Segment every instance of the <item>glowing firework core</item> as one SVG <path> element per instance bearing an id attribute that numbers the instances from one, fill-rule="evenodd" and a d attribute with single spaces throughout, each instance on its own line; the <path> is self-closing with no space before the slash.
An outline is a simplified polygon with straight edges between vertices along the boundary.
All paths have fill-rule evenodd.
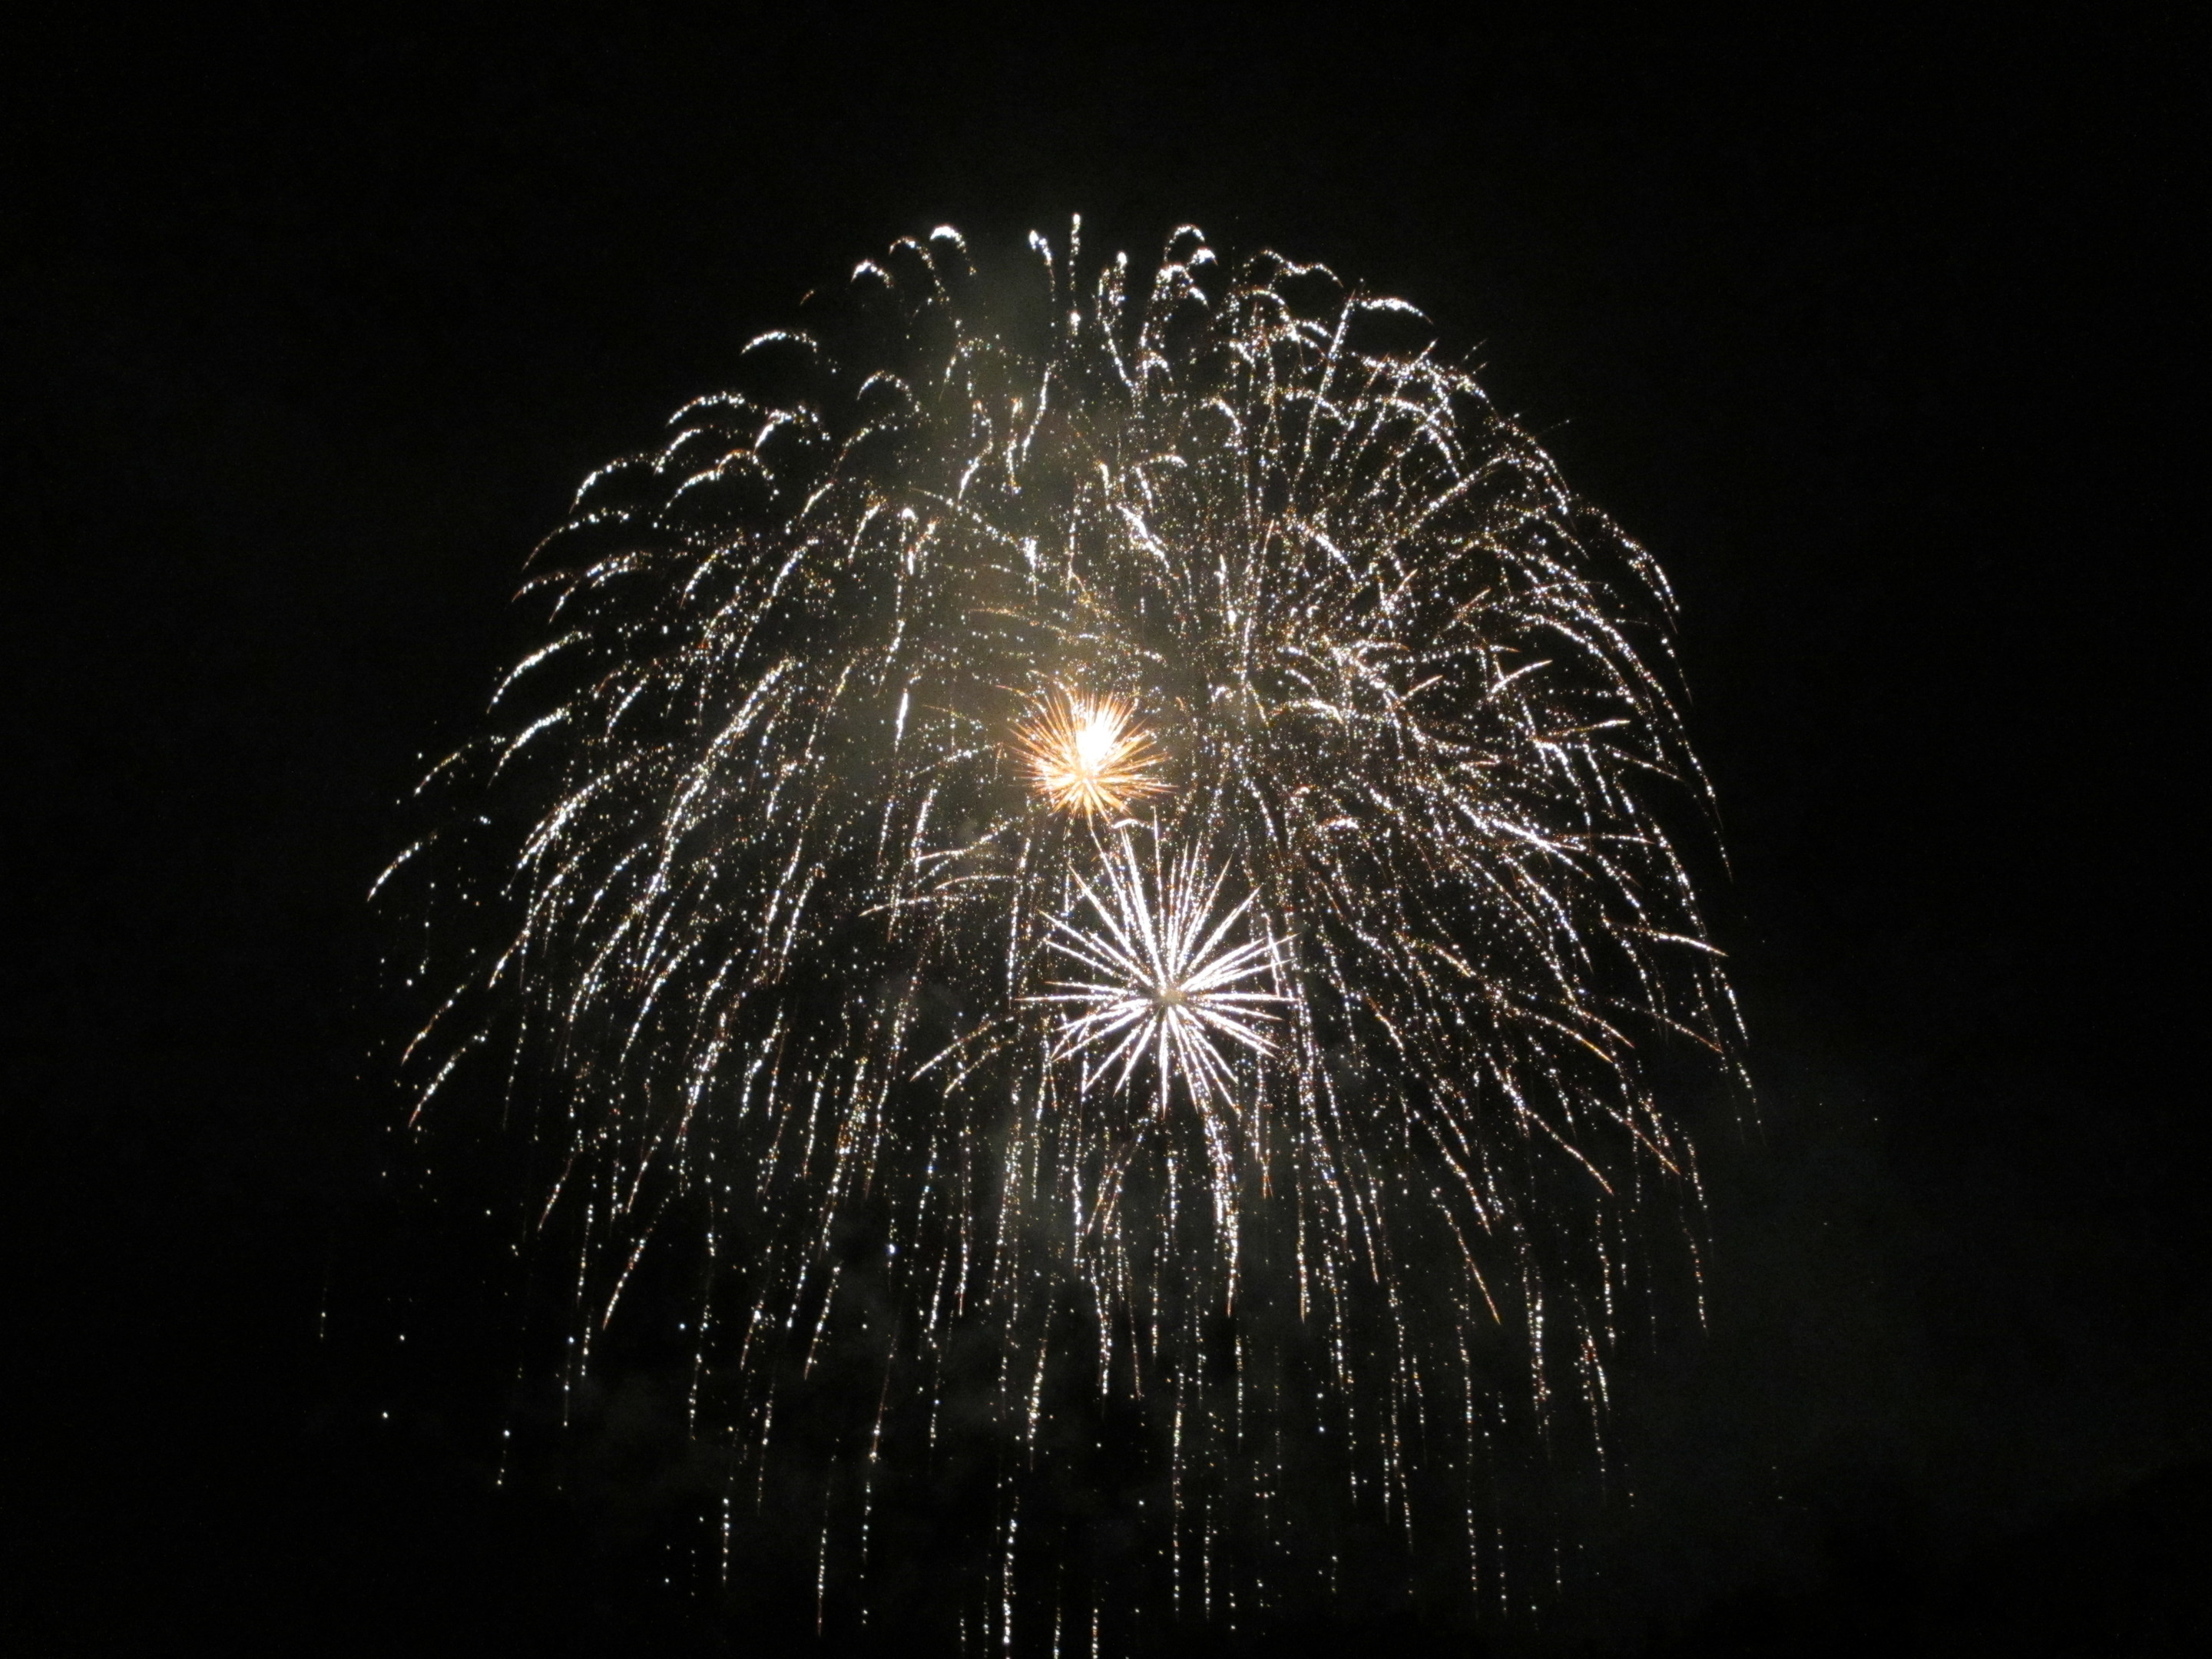
<path id="1" fill-rule="evenodd" d="M 1027 764 L 1035 789 L 1054 808 L 1089 816 L 1116 816 L 1138 797 L 1164 793 L 1166 786 L 1153 775 L 1158 757 L 1150 735 L 1133 726 L 1133 710 L 1127 703 L 1109 698 L 1092 699 L 1061 690 L 1043 702 L 1017 736 L 1016 744 Z"/>

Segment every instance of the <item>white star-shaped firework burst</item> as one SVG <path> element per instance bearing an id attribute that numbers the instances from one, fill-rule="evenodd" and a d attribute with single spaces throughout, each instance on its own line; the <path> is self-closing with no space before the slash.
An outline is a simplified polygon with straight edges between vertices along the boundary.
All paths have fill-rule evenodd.
<path id="1" fill-rule="evenodd" d="M 1053 1057 L 1084 1056 L 1082 1086 L 1086 1091 L 1110 1073 L 1112 1086 L 1126 1085 L 1149 1054 L 1155 1060 L 1158 1110 L 1166 1111 L 1178 1076 L 1198 1107 L 1228 1100 L 1234 1080 L 1229 1043 L 1258 1056 L 1275 1052 L 1265 1028 L 1280 1017 L 1271 1009 L 1292 1000 L 1277 990 L 1283 945 L 1262 924 L 1256 937 L 1237 938 L 1238 924 L 1252 908 L 1255 895 L 1216 916 L 1226 872 L 1209 875 L 1200 858 L 1186 854 L 1164 871 L 1155 853 L 1147 869 L 1125 827 L 1105 853 L 1100 885 L 1073 878 L 1094 921 L 1051 918 L 1050 948 L 1095 974 L 1096 979 L 1060 981 L 1031 1001 L 1061 1005 L 1066 1013 Z"/>

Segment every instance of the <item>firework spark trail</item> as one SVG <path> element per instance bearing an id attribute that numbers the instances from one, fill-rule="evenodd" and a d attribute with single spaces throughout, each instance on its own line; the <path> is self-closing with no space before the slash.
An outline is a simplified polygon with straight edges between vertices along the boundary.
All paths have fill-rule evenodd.
<path id="1" fill-rule="evenodd" d="M 1686 1043 L 1731 1065 L 1738 1024 L 1665 811 L 1705 796 L 1668 687 L 1668 593 L 1653 561 L 1584 501 L 1463 371 L 1403 343 L 1425 326 L 1413 309 L 1267 253 L 1231 271 L 1187 228 L 1146 285 L 1117 258 L 1087 287 L 1042 238 L 1027 297 L 986 312 L 965 245 L 948 230 L 858 268 L 850 306 L 815 332 L 764 335 L 746 355 L 761 386 L 688 404 L 665 447 L 596 472 L 531 568 L 547 635 L 500 684 L 492 732 L 434 772 L 428 856 L 445 904 L 513 918 L 413 1046 L 418 1114 L 470 1056 L 504 1054 L 564 1164 L 554 1204 L 582 1206 L 582 1310 L 598 1327 L 653 1243 L 708 1253 L 696 1328 L 736 1334 L 696 1364 L 696 1421 L 762 1456 L 777 1402 L 870 1305 L 897 1310 L 890 1333 L 866 1326 L 884 1399 L 939 1399 L 958 1329 L 1000 1333 L 1006 1419 L 1036 1435 L 1054 1308 L 1080 1290 L 1101 1392 L 1171 1397 L 1177 1492 L 1210 1468 L 1199 1527 L 1285 1485 L 1285 1424 L 1334 1424 L 1352 1486 L 1404 1509 L 1407 1442 L 1445 1393 L 1491 1398 L 1504 1385 L 1470 1356 L 1469 1331 L 1513 1333 L 1539 1413 L 1567 1382 L 1594 1413 L 1644 1206 L 1695 1189 L 1690 1149 L 1655 1101 L 1646 1056 Z M 1208 1320 L 1259 1282 L 1287 1287 L 1295 1330 L 1237 1334 L 1233 1401 L 1206 1381 Z M 865 1266 L 837 1255 L 841 1219 L 878 1217 L 884 1254 Z M 1157 810 L 1146 869 L 1126 810 Z M 1154 1090 L 1124 1088 L 1149 1053 Z"/>

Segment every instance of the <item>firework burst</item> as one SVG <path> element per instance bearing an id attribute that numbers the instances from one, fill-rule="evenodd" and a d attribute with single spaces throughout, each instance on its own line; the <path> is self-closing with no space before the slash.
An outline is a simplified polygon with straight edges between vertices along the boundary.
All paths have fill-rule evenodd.
<path id="1" fill-rule="evenodd" d="M 1086 1056 L 1080 1087 L 1087 1092 L 1109 1074 L 1115 1086 L 1126 1085 L 1148 1054 L 1153 1059 L 1158 1114 L 1167 1112 L 1178 1079 L 1198 1109 L 1231 1109 L 1240 1090 L 1224 1042 L 1258 1057 L 1276 1052 L 1264 1028 L 1277 1018 L 1268 1008 L 1288 999 L 1255 982 L 1273 983 L 1279 946 L 1268 936 L 1237 943 L 1230 935 L 1254 902 L 1249 896 L 1215 919 L 1224 873 L 1208 882 L 1198 857 L 1187 853 L 1164 874 L 1156 860 L 1147 872 L 1126 831 L 1103 860 L 1105 898 L 1079 875 L 1075 882 L 1097 924 L 1089 928 L 1054 917 L 1048 946 L 1101 978 L 1060 982 L 1030 1001 L 1064 1006 L 1067 1015 L 1052 1057 Z"/>
<path id="2" fill-rule="evenodd" d="M 1166 787 L 1155 774 L 1159 759 L 1152 737 L 1134 724 L 1133 712 L 1126 703 L 1109 698 L 1090 698 L 1055 689 L 1017 735 L 1016 744 L 1039 796 L 1061 810 L 1090 817 L 1118 815 L 1139 797 L 1164 793 Z"/>
<path id="3" fill-rule="evenodd" d="M 1230 270 L 1188 229 L 1148 280 L 1042 243 L 1021 296 L 986 307 L 964 245 L 948 230 L 861 265 L 836 314 L 748 350 L 752 386 L 688 404 L 661 448 L 595 473 L 531 568 L 545 634 L 500 685 L 490 732 L 434 773 L 434 829 L 401 865 L 434 872 L 422 975 L 480 914 L 506 919 L 411 1048 L 418 1131 L 481 1058 L 556 1154 L 551 1218 L 568 1217 L 580 1375 L 642 1261 L 689 1261 L 691 1428 L 759 1478 L 778 1415 L 837 1344 L 870 1378 L 873 1446 L 938 1437 L 934 1400 L 979 1389 L 1025 1468 L 1064 1371 L 1100 1401 L 1141 1401 L 1172 1498 L 1158 1514 L 1176 1606 L 1220 1611 L 1215 1558 L 1237 1537 L 1249 1606 L 1311 1523 L 1283 1494 L 1328 1490 L 1410 1532 L 1417 1506 L 1485 1572 L 1483 1487 L 1502 1425 L 1601 1410 L 1607 1356 L 1641 1299 L 1639 1237 L 1695 1190 L 1689 1147 L 1653 1094 L 1654 1055 L 1733 1053 L 1735 1017 L 1666 813 L 1704 803 L 1670 690 L 1661 574 L 1425 336 L 1419 313 L 1270 254 Z M 865 1564 L 870 1487 L 823 1522 L 821 1557 Z M 982 1332 L 1000 1364 L 980 1382 L 960 1370 L 963 1334 Z M 1000 1541 L 1004 1588 L 1021 1577 L 1012 1521 Z"/>

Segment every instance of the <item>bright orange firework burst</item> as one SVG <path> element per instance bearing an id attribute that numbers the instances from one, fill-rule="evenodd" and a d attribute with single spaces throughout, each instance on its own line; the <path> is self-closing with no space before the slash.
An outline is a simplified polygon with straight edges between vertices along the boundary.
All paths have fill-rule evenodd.
<path id="1" fill-rule="evenodd" d="M 1159 757 L 1152 737 L 1135 725 L 1133 707 L 1117 699 L 1090 697 L 1062 690 L 1045 697 L 1015 737 L 1015 745 L 1027 764 L 1034 787 L 1054 807 L 1089 816 L 1117 814 L 1138 797 L 1165 792 L 1166 786 L 1153 774 Z"/>

